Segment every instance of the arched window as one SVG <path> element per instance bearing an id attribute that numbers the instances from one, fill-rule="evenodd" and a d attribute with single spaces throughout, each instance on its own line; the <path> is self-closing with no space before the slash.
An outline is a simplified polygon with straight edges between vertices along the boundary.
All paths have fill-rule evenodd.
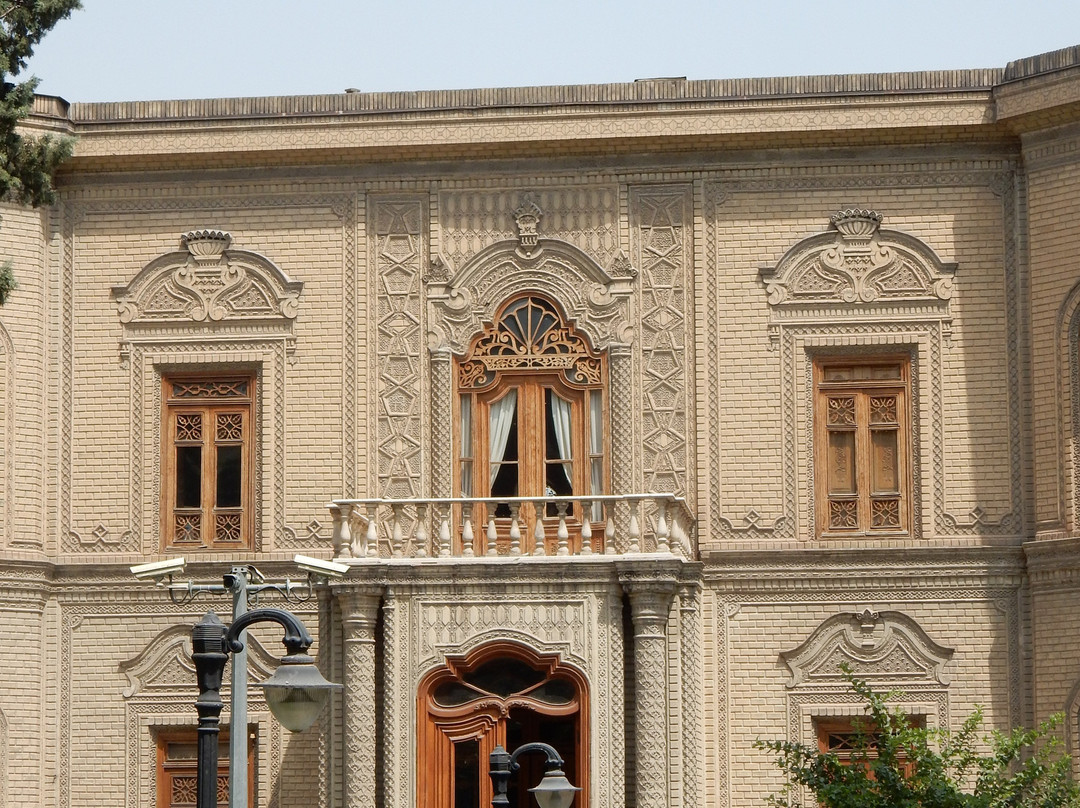
<path id="1" fill-rule="evenodd" d="M 575 800 L 575 808 L 588 807 L 587 704 L 585 680 L 578 671 L 560 664 L 554 656 L 543 656 L 510 642 L 486 646 L 463 659 L 448 660 L 447 666 L 426 676 L 419 688 L 420 737 L 417 759 L 424 762 L 419 771 L 419 808 L 469 808 L 490 805 L 492 799 L 488 757 L 497 744 L 511 752 L 523 743 L 542 741 L 555 747 L 566 762 L 565 772 L 572 783 L 582 788 Z M 526 755 L 520 759 L 521 769 L 511 781 L 510 808 L 531 808 L 529 789 L 543 778 L 543 756 Z"/>
<path id="2" fill-rule="evenodd" d="M 600 495 L 607 491 L 606 388 L 606 356 L 593 350 L 587 339 L 566 322 L 557 304 L 543 297 L 532 295 L 512 300 L 500 309 L 493 323 L 474 339 L 467 354 L 457 365 L 458 423 L 456 490 L 465 498 L 563 497 Z M 580 524 L 583 513 L 581 502 L 548 502 L 543 517 L 554 519 L 564 507 L 571 524 Z M 535 507 L 523 503 L 518 512 L 525 547 L 531 541 Z M 519 505 L 505 502 L 495 506 L 494 515 L 504 532 Z M 604 518 L 600 505 L 592 505 L 586 514 L 592 522 Z M 486 522 L 487 513 L 479 513 L 477 522 Z"/>

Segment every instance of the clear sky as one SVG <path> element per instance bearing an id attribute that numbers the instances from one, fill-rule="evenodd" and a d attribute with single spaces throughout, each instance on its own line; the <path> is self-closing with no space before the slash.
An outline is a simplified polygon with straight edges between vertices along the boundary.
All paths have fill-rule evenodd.
<path id="1" fill-rule="evenodd" d="M 818 0 L 488 0 L 171 0 L 83 0 L 84 8 L 50 32 L 39 47 L 29 71 L 42 79 L 38 91 L 76 101 L 98 101 L 336 93 L 349 88 L 378 91 L 619 82 L 648 77 L 685 76 L 691 79 L 1001 67 L 1011 60 L 1080 43 L 1080 0 L 876 0 L 872 2 L 822 2 Z"/>

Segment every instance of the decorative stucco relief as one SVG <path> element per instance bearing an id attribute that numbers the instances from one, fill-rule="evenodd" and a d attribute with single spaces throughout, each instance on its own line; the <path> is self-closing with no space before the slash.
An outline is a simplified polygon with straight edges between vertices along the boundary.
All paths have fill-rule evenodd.
<path id="1" fill-rule="evenodd" d="M 520 225 L 517 218 L 522 207 L 535 206 L 545 236 L 574 245 L 598 265 L 615 274 L 619 272 L 617 265 L 625 261 L 619 234 L 619 188 L 611 183 L 582 186 L 561 184 L 556 187 L 534 187 L 526 191 L 515 188 L 444 190 L 439 193 L 439 245 L 442 258 L 451 273 L 459 270 L 491 245 L 519 237 Z"/>
<path id="2" fill-rule="evenodd" d="M 430 348 L 448 347 L 453 353 L 464 354 L 472 337 L 493 321 L 497 307 L 514 296 L 528 292 L 545 293 L 560 304 L 576 327 L 588 335 L 593 346 L 602 350 L 615 343 L 632 341 L 629 313 L 630 278 L 611 276 L 579 249 L 566 242 L 536 236 L 527 253 L 519 239 L 500 242 L 479 253 L 470 263 L 451 276 L 433 270 L 427 277 L 427 292 L 431 312 L 428 337 Z"/>
<path id="3" fill-rule="evenodd" d="M 943 263 L 921 240 L 899 231 L 881 230 L 882 214 L 865 209 L 845 209 L 830 216 L 831 231 L 805 238 L 785 254 L 775 268 L 763 268 L 761 272 L 770 306 L 831 303 L 904 303 L 946 301 L 952 297 L 955 264 Z"/>
<path id="4" fill-rule="evenodd" d="M 163 697 L 174 696 L 181 699 L 187 699 L 196 680 L 196 671 L 191 656 L 191 628 L 187 625 L 170 627 L 152 639 L 138 655 L 119 664 L 118 669 L 127 678 L 128 686 L 121 692 L 124 698 L 159 696 Z M 272 676 L 280 660 L 267 650 L 250 632 L 245 641 L 248 653 L 248 681 L 258 682 Z M 223 689 L 229 689 L 227 682 Z"/>
<path id="5" fill-rule="evenodd" d="M 951 678 L 943 669 L 953 655 L 953 649 L 936 644 L 912 618 L 899 611 L 875 611 L 868 608 L 860 612 L 844 613 L 829 618 L 819 625 L 807 640 L 796 648 L 779 654 L 792 674 L 787 684 L 788 689 L 824 684 L 832 685 L 845 683 L 847 678 L 841 666 L 849 668 L 853 674 L 873 684 L 880 682 L 910 683 L 915 682 L 947 685 Z"/>
<path id="6" fill-rule="evenodd" d="M 586 603 L 581 599 L 519 598 L 511 602 L 474 599 L 452 602 L 424 602 L 420 608 L 420 667 L 426 667 L 452 653 L 464 653 L 478 645 L 498 639 L 516 641 L 528 647 L 559 653 L 563 659 L 585 667 L 587 641 L 585 637 L 587 624 Z"/>
<path id="7" fill-rule="evenodd" d="M 121 323 L 127 324 L 151 323 L 156 324 L 238 320 L 290 320 L 296 317 L 303 283 L 290 280 L 274 263 L 257 253 L 230 249 L 232 236 L 222 230 L 193 230 L 180 237 L 181 250 L 161 256 L 145 266 L 128 285 L 113 288 L 113 297 L 117 300 Z"/>
<path id="8" fill-rule="evenodd" d="M 369 197 L 369 227 L 370 263 L 377 286 L 374 320 L 378 375 L 377 413 L 378 491 L 381 497 L 410 498 L 422 495 L 422 366 L 422 337 L 421 271 L 426 253 L 424 236 L 424 204 L 418 197 Z"/>
<path id="9" fill-rule="evenodd" d="M 690 185 L 653 188 L 638 188 L 632 190 L 633 256 L 641 274 L 640 293 L 640 356 L 642 384 L 642 466 L 644 491 L 684 494 L 696 491 L 694 480 L 688 479 L 692 468 L 687 419 L 689 353 L 692 347 L 689 307 L 693 299 L 692 274 L 687 270 L 693 258 Z"/>

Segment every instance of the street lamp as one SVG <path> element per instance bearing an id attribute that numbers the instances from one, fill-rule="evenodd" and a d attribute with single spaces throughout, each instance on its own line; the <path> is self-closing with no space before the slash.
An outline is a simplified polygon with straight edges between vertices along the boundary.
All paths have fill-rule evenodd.
<path id="1" fill-rule="evenodd" d="M 509 753 L 500 745 L 496 746 L 489 757 L 491 778 L 493 787 L 492 807 L 509 806 L 508 789 L 511 775 L 521 767 L 517 761 L 520 755 L 531 752 L 542 752 L 546 755 L 545 772 L 540 784 L 527 790 L 534 795 L 540 808 L 569 808 L 573 800 L 574 794 L 581 790 L 569 782 L 562 770 L 565 762 L 553 747 L 545 743 L 533 742 L 518 747 L 513 753 Z"/>
<path id="2" fill-rule="evenodd" d="M 299 619 L 288 611 L 271 608 L 261 608 L 246 612 L 227 628 L 211 610 L 192 629 L 192 658 L 196 669 L 199 691 L 196 707 L 199 716 L 197 766 L 197 808 L 217 808 L 216 794 L 220 713 L 223 707 L 220 691 L 228 654 L 241 652 L 245 648 L 240 636 L 248 626 L 261 622 L 278 622 L 285 630 L 283 641 L 287 651 L 277 671 L 261 684 L 271 711 L 286 728 L 294 732 L 304 731 L 313 723 L 332 692 L 342 686 L 325 680 L 314 665 L 314 659 L 306 653 L 314 641 Z"/>
<path id="3" fill-rule="evenodd" d="M 310 599 L 316 583 L 332 577 L 341 577 L 349 570 L 347 565 L 296 554 L 294 561 L 307 575 L 307 584 L 295 582 L 286 577 L 283 583 L 270 581 L 253 565 L 235 565 L 224 575 L 222 584 L 197 583 L 189 579 L 186 583 L 174 583 L 174 576 L 185 572 L 186 560 L 180 557 L 133 566 L 130 571 L 139 579 L 151 579 L 167 590 L 171 601 L 178 605 L 189 603 L 202 593 L 217 594 L 231 593 L 233 603 L 232 618 L 234 622 L 256 604 L 260 594 L 270 591 L 280 594 L 288 601 L 302 603 Z M 248 808 L 247 703 L 247 652 L 245 648 L 234 653 L 231 681 L 230 716 L 230 753 L 229 808 Z"/>

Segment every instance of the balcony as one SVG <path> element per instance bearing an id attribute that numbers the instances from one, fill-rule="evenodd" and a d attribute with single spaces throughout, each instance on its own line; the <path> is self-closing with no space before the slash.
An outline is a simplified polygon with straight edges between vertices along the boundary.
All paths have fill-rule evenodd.
<path id="1" fill-rule="evenodd" d="M 632 494 L 599 496 L 488 498 L 360 499 L 335 500 L 329 506 L 333 519 L 333 545 L 335 558 L 485 558 L 617 556 L 649 554 L 695 558 L 694 520 L 683 498 L 669 494 Z M 575 518 L 575 514 L 589 514 L 589 519 Z M 547 514 L 545 518 L 531 517 L 536 513 Z"/>

